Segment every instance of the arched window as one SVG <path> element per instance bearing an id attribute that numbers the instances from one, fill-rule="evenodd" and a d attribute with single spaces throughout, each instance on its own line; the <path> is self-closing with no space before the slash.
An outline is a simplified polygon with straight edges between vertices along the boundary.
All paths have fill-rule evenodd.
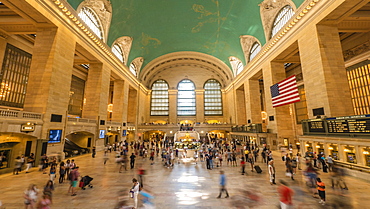
<path id="1" fill-rule="evenodd" d="M 137 69 L 135 64 L 133 63 L 131 63 L 130 66 L 130 70 L 136 77 L 137 75 Z"/>
<path id="2" fill-rule="evenodd" d="M 216 80 L 214 79 L 210 79 L 205 83 L 204 88 L 204 115 L 221 115 L 223 114 L 222 107 L 222 98 L 221 87 L 220 83 Z"/>
<path id="3" fill-rule="evenodd" d="M 78 15 L 86 24 L 96 35 L 98 38 L 103 39 L 103 35 L 102 28 L 98 20 L 98 18 L 97 16 L 93 10 L 87 7 L 82 7 Z"/>
<path id="4" fill-rule="evenodd" d="M 112 51 L 120 61 L 124 63 L 124 59 L 123 52 L 121 48 L 118 44 L 114 44 L 112 48 Z"/>
<path id="5" fill-rule="evenodd" d="M 292 7 L 290 5 L 286 5 L 280 10 L 275 19 L 272 27 L 271 36 L 272 37 L 288 22 L 291 17 L 295 14 Z"/>
<path id="6" fill-rule="evenodd" d="M 165 116 L 169 115 L 169 103 L 168 88 L 168 84 L 163 80 L 158 80 L 153 83 L 152 87 L 151 102 L 151 115 L 154 116 Z"/>
<path id="7" fill-rule="evenodd" d="M 261 49 L 261 45 L 257 42 L 255 42 L 251 48 L 249 55 L 249 61 L 253 60 L 254 57 L 259 53 Z"/>
<path id="8" fill-rule="evenodd" d="M 238 75 L 244 68 L 243 63 L 237 58 L 232 56 L 228 58 L 230 59 L 229 60 L 232 68 L 235 73 L 236 71 L 236 75 Z"/>
<path id="9" fill-rule="evenodd" d="M 196 115 L 196 103 L 195 86 L 193 82 L 189 80 L 182 80 L 178 85 L 178 94 L 177 111 L 177 115 L 182 116 L 187 116 Z"/>

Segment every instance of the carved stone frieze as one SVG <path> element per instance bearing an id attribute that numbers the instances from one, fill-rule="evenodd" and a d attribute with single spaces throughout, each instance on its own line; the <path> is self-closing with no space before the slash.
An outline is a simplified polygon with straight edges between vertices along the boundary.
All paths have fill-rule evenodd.
<path id="1" fill-rule="evenodd" d="M 141 70 L 142 64 L 143 66 L 144 58 L 142 57 L 139 57 L 135 58 L 132 62 L 136 67 L 137 73 L 136 71 L 137 75 L 138 75 Z"/>
<path id="2" fill-rule="evenodd" d="M 354 57 L 366 52 L 370 51 L 370 41 L 368 41 L 364 43 L 353 48 L 346 50 L 343 52 L 344 60 L 346 61 Z"/>
<path id="3" fill-rule="evenodd" d="M 85 0 L 85 1 L 81 3 L 77 11 L 78 12 L 83 7 L 88 7 L 94 10 L 96 14 L 97 14 L 103 28 L 103 29 L 104 36 L 105 42 L 108 36 L 108 33 L 111 22 L 112 14 L 112 6 L 110 1 L 108 0 Z"/>
<path id="4" fill-rule="evenodd" d="M 294 3 L 290 0 L 265 0 L 259 4 L 260 8 L 260 13 L 266 39 L 268 41 L 270 38 L 273 22 L 275 18 L 278 13 L 284 6 L 289 5 L 293 8 L 294 11 L 296 11 L 296 7 Z"/>
<path id="5" fill-rule="evenodd" d="M 251 48 L 255 42 L 258 42 L 260 45 L 260 43 L 256 37 L 248 35 L 245 35 L 240 37 L 240 41 L 243 51 L 245 59 L 245 60 L 247 63 L 250 62 L 249 57 L 250 52 Z"/>
<path id="6" fill-rule="evenodd" d="M 123 54 L 125 64 L 127 64 L 128 57 L 130 52 L 133 40 L 131 37 L 127 36 L 123 36 L 119 38 L 114 42 L 114 44 L 118 44 L 121 47 Z"/>

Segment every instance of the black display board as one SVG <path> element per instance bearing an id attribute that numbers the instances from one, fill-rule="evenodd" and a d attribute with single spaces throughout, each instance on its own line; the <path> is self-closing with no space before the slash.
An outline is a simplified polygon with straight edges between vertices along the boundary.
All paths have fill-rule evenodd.
<path id="1" fill-rule="evenodd" d="M 309 121 L 308 124 L 308 128 L 309 132 L 318 132 L 325 133 L 325 129 L 324 124 L 325 121 Z"/>
<path id="2" fill-rule="evenodd" d="M 328 132 L 331 133 L 370 133 L 370 118 L 362 118 L 358 119 L 338 120 L 327 120 L 328 128 Z"/>

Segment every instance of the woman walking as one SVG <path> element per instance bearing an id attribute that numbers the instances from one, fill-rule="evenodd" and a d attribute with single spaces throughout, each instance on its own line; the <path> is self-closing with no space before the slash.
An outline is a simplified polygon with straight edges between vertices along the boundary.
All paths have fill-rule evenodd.
<path id="1" fill-rule="evenodd" d="M 65 174 L 66 172 L 65 163 L 62 161 L 60 164 L 59 175 L 60 173 L 59 182 L 59 183 L 63 183 Z"/>
<path id="2" fill-rule="evenodd" d="M 25 198 L 24 202 L 25 206 L 25 209 L 34 209 L 36 205 L 38 192 L 39 191 L 36 186 L 37 185 L 31 184 L 30 184 L 28 188 L 24 193 L 24 198 Z"/>

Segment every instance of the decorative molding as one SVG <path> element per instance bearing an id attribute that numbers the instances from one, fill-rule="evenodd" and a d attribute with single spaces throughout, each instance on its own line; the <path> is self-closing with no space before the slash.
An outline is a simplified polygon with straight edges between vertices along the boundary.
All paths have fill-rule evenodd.
<path id="1" fill-rule="evenodd" d="M 81 3 L 77 9 L 78 14 L 82 7 L 87 7 L 93 9 L 98 16 L 100 22 L 103 29 L 103 38 L 106 42 L 107 39 L 110 26 L 112 17 L 112 6 L 109 0 L 86 0 Z"/>
<path id="2" fill-rule="evenodd" d="M 256 37 L 248 35 L 242 35 L 244 36 L 240 36 L 240 41 L 244 55 L 246 63 L 246 64 L 251 61 L 249 59 L 251 49 L 254 43 L 257 42 L 259 43 L 262 48 L 261 42 L 260 44 L 259 40 Z"/>
<path id="3" fill-rule="evenodd" d="M 270 33 L 271 35 L 272 26 L 276 16 L 278 13 L 284 6 L 289 5 L 292 7 L 295 12 L 296 12 L 296 7 L 294 3 L 290 0 L 280 0 L 278 1 L 274 0 L 265 0 L 259 4 L 260 8 L 260 13 L 263 26 L 266 40 L 269 40 L 271 36 Z"/>
<path id="4" fill-rule="evenodd" d="M 127 65 L 127 63 L 128 59 L 132 44 L 133 40 L 133 38 L 128 36 L 123 36 L 117 39 L 116 39 L 112 46 L 114 46 L 114 44 L 118 44 L 121 48 L 122 50 L 125 64 Z"/>
<path id="5" fill-rule="evenodd" d="M 143 64 L 144 60 L 144 58 L 142 57 L 138 57 L 134 59 L 131 63 L 132 64 L 134 64 L 136 68 L 136 72 L 137 76 L 141 71 L 141 68 Z"/>
<path id="6" fill-rule="evenodd" d="M 346 61 L 352 58 L 362 54 L 366 52 L 370 51 L 370 41 L 368 41 L 364 43 L 353 48 L 347 50 L 343 52 L 344 60 Z"/>

